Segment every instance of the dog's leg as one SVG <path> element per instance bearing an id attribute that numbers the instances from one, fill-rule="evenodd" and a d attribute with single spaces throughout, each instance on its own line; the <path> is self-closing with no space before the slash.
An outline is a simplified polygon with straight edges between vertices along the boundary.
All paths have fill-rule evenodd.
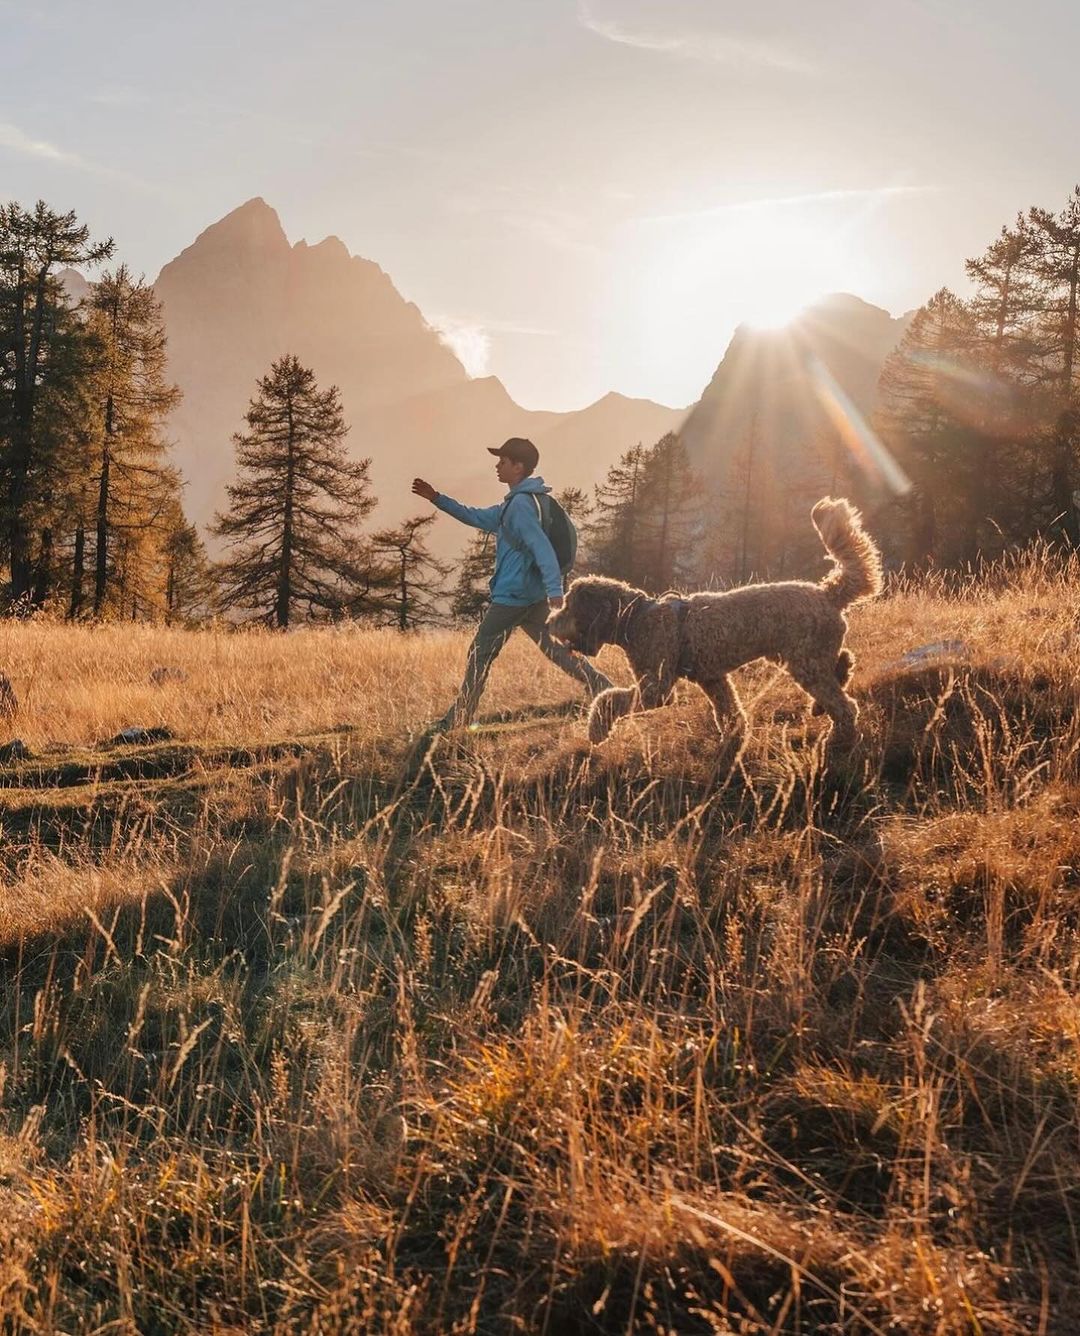
<path id="1" fill-rule="evenodd" d="M 662 668 L 659 672 L 650 669 L 643 674 L 635 688 L 614 688 L 601 693 L 593 700 L 588 719 L 588 732 L 591 743 L 597 744 L 605 739 L 618 719 L 628 714 L 658 708 L 669 703 L 674 691 L 675 679 L 673 674 Z"/>
<path id="2" fill-rule="evenodd" d="M 638 692 L 636 688 L 611 688 L 600 693 L 593 699 L 588 716 L 588 736 L 591 743 L 598 744 L 606 738 L 618 719 L 634 710 L 638 701 Z"/>
<path id="3" fill-rule="evenodd" d="M 712 703 L 715 724 L 724 740 L 719 764 L 721 768 L 733 766 L 741 755 L 746 743 L 748 723 L 739 698 L 729 677 L 722 675 L 711 679 L 695 679 Z"/>
<path id="4" fill-rule="evenodd" d="M 838 654 L 835 667 L 835 673 L 837 681 L 841 689 L 846 689 L 850 681 L 855 665 L 854 655 L 846 649 L 841 649 Z M 811 712 L 815 715 L 825 714 L 824 707 L 819 703 L 815 702 Z"/>
<path id="5" fill-rule="evenodd" d="M 788 664 L 788 669 L 797 683 L 810 694 L 818 707 L 831 718 L 832 726 L 828 741 L 829 749 L 848 749 L 854 745 L 857 739 L 856 723 L 858 716 L 858 704 L 841 688 L 833 663 L 826 666 L 815 660 L 811 663 Z"/>

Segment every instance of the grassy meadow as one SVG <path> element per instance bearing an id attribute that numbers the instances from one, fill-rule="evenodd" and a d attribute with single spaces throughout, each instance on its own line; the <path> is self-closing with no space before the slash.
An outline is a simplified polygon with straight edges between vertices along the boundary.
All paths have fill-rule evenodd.
<path id="1" fill-rule="evenodd" d="M 0 625 L 0 663 L 20 702 L 0 741 L 18 736 L 32 754 L 0 764 L 0 1330 L 33 1332 L 602 1333 L 1072 1333 L 1080 1329 L 1080 568 L 1035 555 L 966 583 L 905 585 L 851 615 L 864 740 L 843 763 L 824 765 L 821 724 L 785 678 L 760 665 L 737 675 L 754 730 L 739 772 L 719 775 L 705 698 L 687 687 L 673 708 L 624 721 L 603 748 L 589 750 L 572 686 L 519 636 L 494 668 L 480 728 L 425 746 L 422 728 L 445 708 L 460 677 L 467 635 L 331 630 L 276 636 L 118 626 Z M 167 728 L 173 737 L 137 747 L 109 741 L 128 725 Z M 905 650 L 946 640 L 947 652 L 903 663 Z M 608 649 L 601 663 L 626 681 L 625 659 Z"/>

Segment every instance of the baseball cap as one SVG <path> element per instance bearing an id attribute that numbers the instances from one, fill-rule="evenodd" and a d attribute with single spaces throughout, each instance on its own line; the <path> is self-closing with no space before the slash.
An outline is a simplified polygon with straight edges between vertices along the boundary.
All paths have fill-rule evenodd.
<path id="1" fill-rule="evenodd" d="M 497 456 L 503 456 L 516 463 L 523 464 L 530 473 L 535 469 L 539 461 L 539 452 L 532 442 L 524 438 L 509 438 L 499 448 L 487 447 L 490 454 Z"/>

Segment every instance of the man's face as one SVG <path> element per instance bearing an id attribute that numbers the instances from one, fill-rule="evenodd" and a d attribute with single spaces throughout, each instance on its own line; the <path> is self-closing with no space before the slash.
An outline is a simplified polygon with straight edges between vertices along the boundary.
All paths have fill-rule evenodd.
<path id="1" fill-rule="evenodd" d="M 514 461 L 505 455 L 499 455 L 497 459 L 496 473 L 499 481 L 508 487 L 513 487 L 522 481 L 527 474 L 525 465 Z"/>

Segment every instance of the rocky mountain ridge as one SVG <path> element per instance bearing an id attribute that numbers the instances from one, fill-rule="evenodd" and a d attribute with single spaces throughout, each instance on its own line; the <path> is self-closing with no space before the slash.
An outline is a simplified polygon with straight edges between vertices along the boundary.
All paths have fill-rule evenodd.
<path id="1" fill-rule="evenodd" d="M 224 503 L 224 485 L 233 475 L 232 433 L 239 430 L 257 379 L 276 357 L 290 351 L 314 369 L 320 385 L 339 385 L 354 454 L 371 457 L 374 489 L 380 503 L 375 522 L 388 523 L 417 508 L 408 488 L 413 475 L 424 474 L 446 491 L 459 490 L 481 502 L 493 487 L 491 460 L 482 448 L 513 435 L 531 436 L 541 451 L 543 469 L 555 486 L 591 486 L 622 451 L 642 440 L 651 442 L 681 423 L 683 411 L 611 394 L 575 413 L 546 413 L 521 409 L 494 376 L 472 379 L 416 306 L 402 297 L 387 274 L 374 262 L 351 254 L 338 238 L 290 244 L 274 209 L 255 198 L 211 226 L 162 270 L 154 286 L 162 303 L 169 342 L 169 374 L 185 394 L 170 423 L 177 461 L 187 481 L 186 506 L 193 519 L 204 525 Z"/>

